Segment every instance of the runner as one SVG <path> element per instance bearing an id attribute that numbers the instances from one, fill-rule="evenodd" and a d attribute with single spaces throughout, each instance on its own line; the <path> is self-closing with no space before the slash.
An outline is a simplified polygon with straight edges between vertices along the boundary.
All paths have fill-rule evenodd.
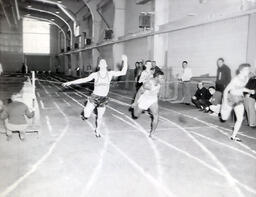
<path id="1" fill-rule="evenodd" d="M 233 133 L 230 138 L 232 140 L 242 142 L 240 138 L 236 137 L 242 123 L 244 114 L 244 93 L 254 94 L 255 90 L 250 90 L 246 88 L 245 87 L 249 79 L 250 69 L 250 64 L 241 64 L 237 70 L 237 74 L 231 81 L 225 89 L 223 94 L 223 98 L 221 110 L 221 116 L 222 120 L 226 120 L 228 119 L 230 115 L 233 108 L 236 116 L 236 121 L 234 126 Z"/>
<path id="2" fill-rule="evenodd" d="M 133 109 L 133 113 L 132 115 L 134 119 L 137 119 L 143 111 L 148 110 L 151 116 L 152 121 L 151 122 L 151 128 L 150 132 L 149 137 L 152 137 L 152 133 L 156 130 L 159 120 L 159 119 L 158 96 L 161 85 L 163 78 L 164 73 L 162 71 L 159 67 L 151 68 L 151 72 L 153 69 L 154 71 L 153 77 L 144 82 L 143 86 L 141 87 L 136 96 L 135 99 L 134 103 L 132 105 Z"/>
<path id="3" fill-rule="evenodd" d="M 89 82 L 90 81 L 94 80 L 94 90 L 85 106 L 82 114 L 84 119 L 88 119 L 95 108 L 97 108 L 96 127 L 95 133 L 96 137 L 101 137 L 99 129 L 100 129 L 102 118 L 106 109 L 106 106 L 109 100 L 108 95 L 110 87 L 110 83 L 113 77 L 116 77 L 126 75 L 128 67 L 127 61 L 127 57 L 126 55 L 122 55 L 123 67 L 121 71 L 108 71 L 107 68 L 107 64 L 105 59 L 101 59 L 98 66 L 99 66 L 99 71 L 91 74 L 87 77 L 69 82 L 64 83 L 62 84 L 64 87 L 76 84 L 80 84 Z"/>

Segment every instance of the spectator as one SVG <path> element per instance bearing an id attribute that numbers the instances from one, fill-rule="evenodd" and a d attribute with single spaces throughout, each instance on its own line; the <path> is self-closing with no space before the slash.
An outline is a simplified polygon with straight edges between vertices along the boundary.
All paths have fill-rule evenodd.
<path id="1" fill-rule="evenodd" d="M 25 137 L 26 130 L 28 126 L 26 119 L 26 117 L 31 118 L 34 116 L 34 111 L 30 112 L 27 106 L 23 103 L 19 101 L 17 101 L 21 98 L 21 94 L 17 94 L 12 96 L 12 102 L 8 104 L 1 114 L 1 119 L 5 120 L 6 133 L 7 135 L 7 140 L 10 140 L 12 136 L 12 132 L 14 131 L 18 131 L 20 139 L 24 141 Z"/>
<path id="2" fill-rule="evenodd" d="M 202 82 L 199 82 L 197 86 L 197 90 L 195 94 L 192 98 L 192 102 L 197 108 L 202 109 L 203 109 L 204 104 L 209 100 L 211 96 L 209 90 L 205 88 Z"/>
<path id="3" fill-rule="evenodd" d="M 1 76 L 3 72 L 3 68 L 1 62 L 0 64 L 0 76 Z"/>
<path id="4" fill-rule="evenodd" d="M 230 68 L 226 65 L 223 58 L 219 58 L 217 61 L 217 73 L 216 82 L 216 86 L 215 86 L 217 91 L 223 92 L 227 85 L 230 83 L 231 79 L 231 72 Z"/>
<path id="5" fill-rule="evenodd" d="M 183 61 L 182 64 L 183 71 L 180 77 L 180 78 L 182 82 L 182 89 L 183 97 L 182 99 L 183 103 L 188 104 L 190 103 L 191 96 L 190 87 L 190 83 L 192 76 L 192 72 L 191 68 L 188 67 L 188 63 L 187 61 Z"/>
<path id="6" fill-rule="evenodd" d="M 256 111 L 255 106 L 256 94 L 250 94 L 252 95 L 246 94 L 245 97 L 244 102 L 245 108 L 246 114 L 247 112 L 247 117 L 249 126 L 255 128 L 256 126 Z M 254 76 L 250 78 L 246 86 L 246 88 L 250 89 L 251 90 L 255 90 L 256 92 L 256 76 Z"/>
<path id="7" fill-rule="evenodd" d="M 210 103 L 209 107 L 206 107 L 206 111 L 209 112 L 210 112 L 214 115 L 218 116 L 220 112 L 221 107 L 222 93 L 218 91 L 216 91 L 216 90 L 212 85 L 210 88 L 209 86 L 209 91 L 211 95 L 211 97 L 209 101 L 210 101 Z"/>
<path id="8" fill-rule="evenodd" d="M 140 62 L 136 62 L 135 65 L 134 74 L 134 78 L 136 86 L 136 90 L 138 90 L 140 86 L 140 84 L 138 83 L 140 75 L 141 75 L 143 68 L 143 67 Z"/>

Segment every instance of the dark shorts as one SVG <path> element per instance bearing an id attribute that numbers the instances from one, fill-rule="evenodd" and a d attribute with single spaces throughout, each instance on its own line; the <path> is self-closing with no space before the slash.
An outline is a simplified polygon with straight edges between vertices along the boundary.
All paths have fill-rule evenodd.
<path id="1" fill-rule="evenodd" d="M 92 95 L 89 97 L 89 102 L 91 103 L 96 107 L 104 107 L 108 104 L 109 100 L 109 97 L 105 96 L 107 97 L 99 96 L 94 94 L 90 94 Z"/>
<path id="2" fill-rule="evenodd" d="M 228 104 L 233 107 L 239 105 L 239 104 L 243 104 L 244 102 L 244 97 L 242 96 L 240 96 L 229 94 L 227 100 L 228 100 Z"/>

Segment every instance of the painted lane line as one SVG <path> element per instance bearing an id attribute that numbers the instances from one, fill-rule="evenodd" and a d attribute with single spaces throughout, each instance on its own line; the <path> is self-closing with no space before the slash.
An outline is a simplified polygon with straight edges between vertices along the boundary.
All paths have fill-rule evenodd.
<path id="1" fill-rule="evenodd" d="M 65 100 L 64 98 L 62 99 L 65 104 L 70 107 L 71 105 L 67 100 L 66 102 L 66 98 Z"/>
<path id="2" fill-rule="evenodd" d="M 44 104 L 42 100 L 39 101 L 42 109 L 46 109 Z"/>
<path id="3" fill-rule="evenodd" d="M 82 193 L 81 197 L 85 197 L 88 196 L 89 193 L 94 184 L 98 178 L 100 174 L 103 167 L 103 165 L 104 157 L 108 149 L 109 143 L 109 137 L 108 132 L 104 138 L 104 144 L 102 149 L 99 155 L 99 160 L 97 165 L 94 169 L 92 174 L 89 179 L 89 180 L 83 190 Z M 91 128 L 92 129 L 94 130 L 94 127 L 87 120 L 87 122 Z"/>
<path id="4" fill-rule="evenodd" d="M 38 92 L 36 92 L 36 93 L 39 99 L 41 96 L 39 92 Z"/>
<path id="5" fill-rule="evenodd" d="M 164 120 L 174 125 L 187 135 L 187 136 L 191 138 L 192 141 L 200 147 L 203 151 L 209 155 L 211 159 L 215 162 L 224 174 L 225 177 L 230 186 L 233 187 L 239 196 L 243 197 L 244 195 L 241 191 L 239 187 L 237 186 L 237 182 L 235 180 L 226 168 L 217 158 L 209 149 L 198 140 L 188 131 L 178 124 L 163 117 L 160 117 Z"/>
<path id="6" fill-rule="evenodd" d="M 84 97 L 76 92 L 74 94 L 81 98 L 82 98 Z"/>
<path id="7" fill-rule="evenodd" d="M 202 160 L 192 155 L 191 156 L 189 155 L 190 157 L 195 159 L 203 165 L 214 171 L 220 175 L 226 178 L 227 178 L 227 176 L 223 171 L 218 169 L 214 167 L 213 167 Z M 254 194 L 256 194 L 256 190 L 247 185 L 246 185 L 242 183 L 236 179 L 232 177 L 232 179 L 234 182 L 235 183 L 242 187 L 248 191 Z M 180 152 L 181 152 L 185 153 L 181 150 L 180 150 L 176 147 L 161 139 L 154 136 L 154 140 L 155 139 L 164 144 L 175 149 L 176 150 Z M 131 122 L 137 123 L 132 119 L 130 119 L 130 116 L 129 119 L 133 121 Z M 188 157 L 188 152 L 187 155 Z"/>
<path id="8" fill-rule="evenodd" d="M 52 130 L 53 132 L 52 126 L 49 119 L 49 116 L 46 115 L 45 117 L 46 119 L 46 124 L 48 128 L 48 130 L 51 136 L 53 136 Z"/>
<path id="9" fill-rule="evenodd" d="M 51 146 L 47 152 L 34 164 L 30 170 L 21 177 L 17 179 L 14 183 L 9 186 L 2 192 L 0 194 L 1 197 L 5 197 L 7 196 L 13 191 L 26 179 L 36 171 L 48 158 L 53 152 L 59 142 L 60 142 L 67 132 L 70 126 L 69 121 L 67 117 L 58 105 L 58 104 L 54 102 L 58 110 L 64 117 L 66 124 L 65 128 L 64 128 L 59 136 Z"/>
<path id="10" fill-rule="evenodd" d="M 110 92 L 111 94 L 118 95 L 120 97 L 127 98 L 125 99 L 133 100 L 131 97 L 125 96 L 115 92 L 111 91 Z M 252 139 L 256 140 L 256 137 L 250 136 L 240 132 L 240 133 L 237 134 L 245 137 L 246 137 L 250 139 Z M 227 128 L 216 125 L 215 126 L 221 129 L 226 130 L 232 132 L 232 131 L 231 129 L 227 129 Z M 180 113 L 175 111 L 175 112 L 180 114 L 181 115 L 182 115 L 186 116 L 190 118 L 195 118 L 186 114 Z M 168 110 L 168 109 L 161 107 L 159 108 L 163 109 Z"/>
<path id="11" fill-rule="evenodd" d="M 236 151 L 247 156 L 248 156 L 253 159 L 256 159 L 256 156 L 253 155 L 238 148 L 225 144 L 211 138 L 206 136 L 193 131 L 189 131 L 192 133 L 195 135 L 196 135 L 207 140 L 217 144 L 225 147 Z"/>
<path id="12" fill-rule="evenodd" d="M 157 148 L 155 143 L 148 137 L 149 134 L 147 133 L 145 129 L 135 122 L 134 125 L 120 117 L 116 115 L 112 114 L 114 117 L 124 122 L 137 130 L 139 130 L 146 138 L 146 139 L 150 146 L 153 151 L 156 163 L 157 179 L 163 186 L 163 182 L 162 178 L 164 173 L 163 170 L 162 166 L 160 164 L 162 159 L 161 158 L 160 153 Z"/>
<path id="13" fill-rule="evenodd" d="M 149 180 L 153 181 L 154 184 L 159 187 L 169 196 L 175 196 L 164 186 L 163 186 L 161 178 L 161 169 L 159 169 L 159 165 L 160 157 L 158 152 L 155 146 L 152 142 L 147 136 L 148 134 L 144 131 L 140 129 L 141 132 L 146 135 L 146 136 L 152 147 L 154 152 L 155 152 L 157 156 L 156 157 L 158 168 L 160 178 L 159 176 L 157 180 L 157 181 L 150 175 L 145 174 L 145 172 L 143 173 L 141 173 L 149 179 Z M 135 162 L 131 159 L 119 149 L 116 149 L 118 147 L 115 145 L 110 141 L 111 145 L 114 145 L 115 149 L 124 156 L 129 162 L 129 163 L 133 164 L 133 166 L 137 169 L 143 169 Z M 77 104 L 81 105 L 77 100 L 68 95 L 68 97 L 73 98 L 71 99 L 75 101 L 76 101 Z M 88 120 L 87 122 L 92 129 L 94 129 L 94 128 L 90 122 Z M 120 113 L 118 114 L 122 113 L 112 108 L 113 107 L 108 107 L 114 111 Z M 145 170 L 139 170 L 142 172 Z M 80 92 L 79 90 L 78 92 Z"/>
<path id="14" fill-rule="evenodd" d="M 239 189 L 240 188 L 235 187 L 235 188 L 238 193 L 238 194 L 243 196 L 243 195 Z M 231 182 L 231 186 L 233 186 L 232 182 L 233 183 L 232 181 L 233 179 L 232 178 L 234 177 L 229 178 L 231 177 L 229 176 L 228 175 L 229 179 L 227 179 Z M 247 189 L 251 189 L 249 188 L 245 185 L 244 187 L 247 187 Z M 119 112 L 119 114 L 124 114 L 120 112 Z M 224 170 L 225 168 L 222 164 L 222 167 L 224 167 Z M 227 176 L 227 175 L 225 172 L 225 176 Z M 174 111 L 177 113 L 179 112 Z M 127 105 L 126 102 L 125 104 Z M 175 123 L 174 122 L 174 124 L 175 124 Z M 192 135 L 192 137 L 193 137 L 193 136 Z M 213 156 L 214 156 L 214 155 L 213 154 Z"/>

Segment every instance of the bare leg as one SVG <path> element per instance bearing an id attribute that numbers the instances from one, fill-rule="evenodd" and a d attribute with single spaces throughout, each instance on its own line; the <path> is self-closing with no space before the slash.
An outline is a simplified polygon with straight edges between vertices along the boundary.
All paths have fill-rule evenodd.
<path id="1" fill-rule="evenodd" d="M 101 137 L 100 134 L 99 129 L 100 131 L 100 127 L 102 123 L 102 119 L 106 109 L 106 107 L 98 107 L 97 110 L 96 124 L 96 128 L 95 133 L 96 137 Z"/>
<path id="2" fill-rule="evenodd" d="M 143 93 L 143 87 L 141 87 L 137 92 L 132 105 L 131 107 L 134 108 L 137 104 L 138 100 Z"/>
<path id="3" fill-rule="evenodd" d="M 139 118 L 139 117 L 141 114 L 143 110 L 138 107 L 138 105 L 135 105 L 133 109 L 132 118 L 135 119 Z"/>
<path id="4" fill-rule="evenodd" d="M 237 119 L 235 123 L 233 133 L 231 137 L 231 139 L 233 138 L 234 140 L 241 141 L 239 138 L 236 138 L 238 132 L 241 126 L 243 120 L 244 110 L 244 105 L 242 104 L 240 104 L 234 107 L 234 111 L 236 116 L 236 120 Z"/>
<path id="5" fill-rule="evenodd" d="M 158 103 L 156 103 L 150 106 L 150 112 L 152 117 L 151 117 L 152 119 L 151 124 L 151 128 L 150 132 L 149 137 L 152 137 L 152 133 L 155 132 L 156 129 L 158 125 L 159 119 L 159 110 Z"/>

